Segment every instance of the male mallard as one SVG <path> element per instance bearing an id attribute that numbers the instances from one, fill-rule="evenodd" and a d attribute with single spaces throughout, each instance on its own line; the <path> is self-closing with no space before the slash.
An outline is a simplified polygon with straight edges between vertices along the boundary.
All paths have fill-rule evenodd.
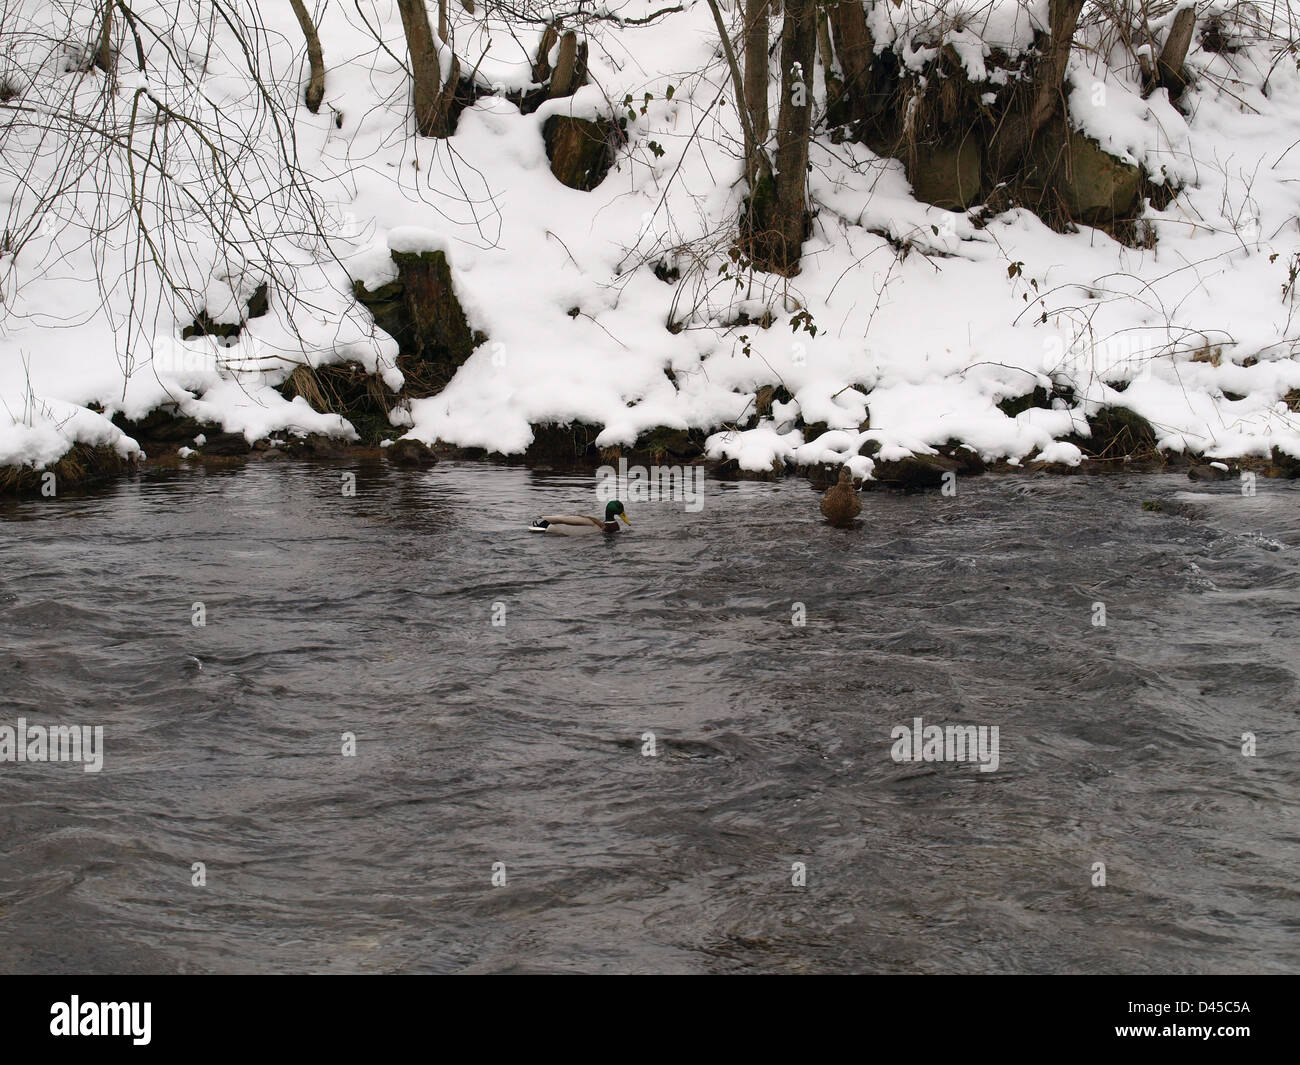
<path id="1" fill-rule="evenodd" d="M 615 516 L 630 526 L 630 522 L 625 514 L 623 504 L 619 501 L 613 500 L 607 503 L 604 520 L 595 517 L 567 514 L 549 515 L 536 519 L 531 523 L 530 531 L 564 535 L 575 535 L 599 531 L 614 532 L 620 531 Z"/>
<path id="2" fill-rule="evenodd" d="M 838 483 L 827 490 L 821 501 L 821 512 L 832 525 L 844 527 L 850 525 L 861 509 L 861 504 L 853 484 L 852 472 L 845 466 L 840 469 Z"/>

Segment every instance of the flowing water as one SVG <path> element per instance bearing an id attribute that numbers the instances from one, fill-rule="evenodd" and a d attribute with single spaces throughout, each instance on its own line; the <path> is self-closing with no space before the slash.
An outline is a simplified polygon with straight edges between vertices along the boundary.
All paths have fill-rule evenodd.
<path id="1" fill-rule="evenodd" d="M 13 972 L 488 971 L 1280 972 L 1300 970 L 1300 732 L 1297 728 L 1300 485 L 1264 481 L 1250 498 L 1234 482 L 1192 490 L 1182 477 L 988 477 L 961 481 L 957 496 L 865 494 L 860 528 L 827 528 L 807 483 L 709 483 L 700 513 L 669 503 L 630 505 L 631 531 L 582 539 L 529 535 L 528 519 L 549 510 L 596 510 L 590 476 L 449 462 L 424 472 L 358 466 L 356 498 L 342 496 L 338 468 L 268 461 L 230 470 L 155 470 L 98 492 L 0 504 L 0 722 L 102 725 L 104 767 L 0 761 L 0 970 Z M 915 719 L 999 728 L 997 771 L 966 762 L 895 762 L 890 731 Z"/>

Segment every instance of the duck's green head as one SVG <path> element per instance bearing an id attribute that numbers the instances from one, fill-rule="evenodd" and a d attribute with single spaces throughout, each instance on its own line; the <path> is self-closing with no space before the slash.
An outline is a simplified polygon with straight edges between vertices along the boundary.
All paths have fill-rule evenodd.
<path id="1" fill-rule="evenodd" d="M 607 503 L 604 520 L 607 524 L 613 522 L 616 516 L 620 518 L 624 523 L 630 527 L 630 522 L 625 514 L 623 504 L 617 500 L 612 500 Z"/>

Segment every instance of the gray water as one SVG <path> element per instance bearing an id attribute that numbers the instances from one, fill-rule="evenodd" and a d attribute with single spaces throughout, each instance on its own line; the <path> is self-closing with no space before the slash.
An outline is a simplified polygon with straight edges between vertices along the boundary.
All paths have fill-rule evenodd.
<path id="1" fill-rule="evenodd" d="M 708 483 L 701 513 L 667 503 L 629 505 L 632 531 L 582 540 L 528 534 L 530 517 L 559 509 L 595 510 L 590 477 L 450 462 L 422 472 L 357 466 L 357 497 L 343 498 L 336 467 L 262 463 L 225 471 L 157 470 L 98 492 L 0 504 L 0 720 L 104 726 L 104 767 L 97 775 L 68 764 L 0 763 L 0 970 L 11 972 L 845 972 L 1293 972 L 1300 969 L 1300 734 L 1297 730 L 1300 490 L 1265 480 L 1251 499 L 1232 483 L 1191 491 L 1178 476 L 964 479 L 956 496 L 865 494 L 860 528 L 829 529 L 807 484 Z M 892 760 L 890 730 L 920 715 L 926 723 L 999 726 L 1000 766 Z M 1256 734 L 1257 755 L 1242 755 L 1242 732 Z M 205 604 L 206 627 L 191 624 L 193 603 Z M 344 732 L 356 734 L 356 756 L 342 755 Z"/>

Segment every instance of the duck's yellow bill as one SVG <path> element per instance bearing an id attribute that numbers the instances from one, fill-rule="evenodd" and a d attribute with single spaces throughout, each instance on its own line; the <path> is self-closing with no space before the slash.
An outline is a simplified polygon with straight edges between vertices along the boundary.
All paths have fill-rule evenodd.
<path id="1" fill-rule="evenodd" d="M 619 516 L 624 523 L 630 527 L 630 521 L 625 514 L 620 513 Z"/>

